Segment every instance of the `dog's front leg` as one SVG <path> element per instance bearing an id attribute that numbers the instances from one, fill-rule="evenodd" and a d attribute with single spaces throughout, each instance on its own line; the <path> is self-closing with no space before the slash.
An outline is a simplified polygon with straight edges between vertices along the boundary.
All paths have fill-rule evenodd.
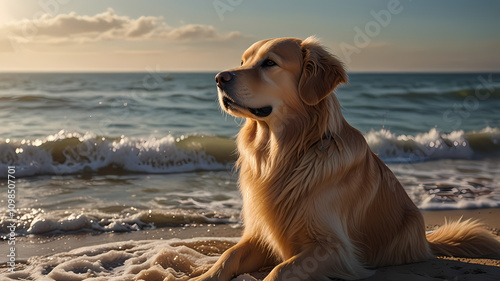
<path id="1" fill-rule="evenodd" d="M 324 281 L 331 281 L 331 278 L 339 278 L 347 280 L 354 280 L 362 278 L 366 278 L 374 274 L 375 271 L 366 269 L 358 260 L 351 249 L 347 249 L 341 246 L 333 248 L 327 248 L 323 246 L 316 245 L 296 255 L 275 267 L 271 272 L 263 281 L 300 281 L 305 280 Z"/>
<path id="2" fill-rule="evenodd" d="M 254 272 L 267 265 L 271 264 L 270 256 L 266 250 L 261 247 L 256 241 L 246 239 L 241 241 L 223 253 L 223 254 L 210 270 L 198 277 L 191 279 L 193 281 L 229 281 L 234 277 L 240 274 Z"/>

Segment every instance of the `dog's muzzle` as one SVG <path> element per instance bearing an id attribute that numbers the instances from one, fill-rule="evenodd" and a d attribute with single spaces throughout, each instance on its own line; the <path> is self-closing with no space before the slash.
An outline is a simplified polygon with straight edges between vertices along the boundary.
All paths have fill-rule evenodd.
<path id="1" fill-rule="evenodd" d="M 272 112 L 272 106 L 267 106 L 259 108 L 255 108 L 247 107 L 241 105 L 237 103 L 231 98 L 227 95 L 227 86 L 235 82 L 234 81 L 237 75 L 233 72 L 228 71 L 224 71 L 219 73 L 215 76 L 215 80 L 219 89 L 221 89 L 224 93 L 222 99 L 223 106 L 226 110 L 242 108 L 248 110 L 252 114 L 256 116 L 261 118 L 269 116 Z"/>

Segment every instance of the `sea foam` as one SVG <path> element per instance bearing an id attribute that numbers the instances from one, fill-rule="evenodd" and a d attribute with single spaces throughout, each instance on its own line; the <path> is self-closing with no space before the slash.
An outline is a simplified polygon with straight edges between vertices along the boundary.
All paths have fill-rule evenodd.
<path id="1" fill-rule="evenodd" d="M 365 135 L 366 140 L 373 151 L 383 160 L 387 163 L 411 163 L 431 160 L 448 159 L 471 159 L 485 157 L 498 156 L 500 152 L 500 129 L 487 127 L 479 131 L 465 132 L 461 130 L 448 133 L 444 133 L 434 127 L 427 132 L 414 135 L 398 135 L 386 129 L 377 130 L 372 130 Z"/>
<path id="2" fill-rule="evenodd" d="M 84 210 L 77 212 L 69 212 L 65 210 L 44 211 L 31 209 L 27 210 L 18 210 L 19 217 L 15 234 L 19 236 L 34 235 L 61 234 L 81 233 L 90 232 L 94 233 L 113 232 L 131 232 L 141 230 L 148 230 L 155 229 L 159 227 L 180 227 L 192 224 L 234 224 L 239 223 L 239 220 L 233 216 L 212 212 L 197 212 L 185 210 L 135 210 L 131 208 L 121 213 L 107 213 L 89 210 Z M 8 228 L 10 222 L 9 217 L 3 216 L 0 219 L 0 238 L 5 239 L 10 232 Z"/>
<path id="3" fill-rule="evenodd" d="M 118 280 L 122 281 L 133 280 L 143 280 L 147 281 L 162 280 L 183 281 L 199 275 L 211 267 L 217 260 L 219 255 L 237 242 L 238 238 L 217 238 L 203 239 L 197 239 L 181 240 L 177 239 L 169 240 L 154 240 L 119 242 L 104 244 L 76 249 L 69 252 L 46 256 L 37 256 L 29 258 L 26 263 L 18 264 L 15 273 L 7 273 L 5 268 L 0 270 L 4 280 L 18 280 L 22 279 L 56 281 L 79 280 Z M 258 280 L 254 278 L 244 280 Z"/>
<path id="4" fill-rule="evenodd" d="M 8 166 L 16 166 L 16 176 L 51 175 L 58 175 L 91 172 L 100 172 L 105 173 L 112 172 L 119 173 L 124 171 L 139 173 L 165 173 L 188 172 L 200 170 L 220 170 L 229 168 L 228 163 L 231 157 L 229 151 L 227 158 L 207 154 L 203 146 L 203 137 L 191 136 L 196 140 L 186 144 L 188 140 L 183 136 L 177 138 L 171 135 L 159 139 L 154 137 L 146 138 L 129 138 L 124 136 L 117 138 L 109 138 L 90 133 L 81 134 L 73 132 L 62 131 L 56 134 L 48 136 L 44 139 L 13 141 L 8 139 L 0 144 L 0 176 L 5 176 Z"/>
<path id="5" fill-rule="evenodd" d="M 215 171 L 231 168 L 235 158 L 235 144 L 233 139 L 228 137 L 192 135 L 176 137 L 171 134 L 161 138 L 150 137 L 146 138 L 136 138 L 123 136 L 116 138 L 102 136 L 89 132 L 83 134 L 63 130 L 44 139 L 28 140 L 3 140 L 0 144 L 0 176 L 6 176 L 7 166 L 16 166 L 17 176 L 52 175 L 95 172 L 104 173 L 173 173 L 203 170 Z M 386 163 L 410 163 L 443 159 L 475 159 L 485 157 L 498 157 L 500 153 L 500 128 L 487 127 L 478 131 L 465 132 L 460 130 L 444 133 L 434 127 L 427 132 L 414 135 L 397 134 L 385 129 L 368 131 L 365 137 L 372 150 Z"/>

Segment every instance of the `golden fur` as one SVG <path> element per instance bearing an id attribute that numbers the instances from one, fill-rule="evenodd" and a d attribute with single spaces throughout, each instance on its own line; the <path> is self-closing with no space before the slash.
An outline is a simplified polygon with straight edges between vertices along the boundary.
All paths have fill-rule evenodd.
<path id="1" fill-rule="evenodd" d="M 193 280 L 210 280 L 227 281 L 236 275 L 269 266 L 275 267 L 265 280 L 328 280 L 332 278 L 355 279 L 371 276 L 374 267 L 422 261 L 439 254 L 475 256 L 500 252 L 500 243 L 475 223 L 469 221 L 447 224 L 426 237 L 423 217 L 392 172 L 369 148 L 362 134 L 344 121 L 339 103 L 332 91 L 340 84 L 347 82 L 347 76 L 341 63 L 321 46 L 313 36 L 306 39 L 283 38 L 260 41 L 251 46 L 243 55 L 240 67 L 218 74 L 216 78 L 218 84 L 221 107 L 231 115 L 247 118 L 237 138 L 239 182 L 244 204 L 242 212 L 244 232 L 240 242 L 223 254 L 219 260 L 209 271 Z"/>

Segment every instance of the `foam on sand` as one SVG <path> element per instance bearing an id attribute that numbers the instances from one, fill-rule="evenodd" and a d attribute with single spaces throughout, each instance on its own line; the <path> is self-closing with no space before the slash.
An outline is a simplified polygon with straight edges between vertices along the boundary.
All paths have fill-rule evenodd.
<path id="1" fill-rule="evenodd" d="M 37 210 L 33 210 L 27 213 L 19 212 L 20 216 L 16 230 L 16 236 L 62 234 L 89 233 L 108 233 L 112 232 L 116 233 L 131 232 L 142 230 L 149 230 L 164 227 L 180 227 L 191 224 L 234 224 L 238 223 L 238 219 L 214 212 L 210 213 L 197 213 L 184 210 L 145 210 L 133 212 L 132 208 L 127 210 L 124 215 L 114 214 L 108 214 L 101 212 L 92 211 L 76 213 L 69 213 L 65 210 L 53 211 L 48 213 Z M 4 216 L 0 218 L 0 239 L 5 239 L 10 232 L 8 228 L 10 223 L 9 217 Z"/>
<path id="2" fill-rule="evenodd" d="M 224 251 L 236 243 L 239 238 L 196 238 L 184 240 L 175 239 L 171 240 L 152 240 L 117 242 L 75 249 L 69 252 L 30 258 L 26 263 L 17 264 L 15 273 L 7 273 L 7 268 L 0 268 L 0 274 L 4 281 L 21 280 L 72 281 L 86 280 L 91 281 L 123 281 L 134 280 L 155 281 L 159 280 L 174 281 L 185 281 L 202 273 L 210 268 Z M 427 280 L 497 280 L 500 275 L 498 260 L 485 258 L 481 259 L 460 259 L 436 258 L 428 261 L 412 264 L 386 267 L 376 269 L 375 275 L 367 279 L 372 281 L 385 280 L 404 280 L 408 281 Z M 262 271 L 238 276 L 232 281 L 254 281 L 264 279 L 269 271 Z"/>
<path id="3" fill-rule="evenodd" d="M 147 280 L 189 280 L 190 276 L 196 276 L 203 272 L 213 265 L 221 253 L 237 242 L 238 238 L 210 238 L 209 240 L 203 239 L 177 240 L 158 240 L 118 242 L 76 249 L 66 253 L 62 253 L 50 256 L 32 257 L 24 264 L 19 265 L 15 273 L 5 274 L 6 280 L 17 280 L 21 279 L 74 281 L 79 280 Z"/>

